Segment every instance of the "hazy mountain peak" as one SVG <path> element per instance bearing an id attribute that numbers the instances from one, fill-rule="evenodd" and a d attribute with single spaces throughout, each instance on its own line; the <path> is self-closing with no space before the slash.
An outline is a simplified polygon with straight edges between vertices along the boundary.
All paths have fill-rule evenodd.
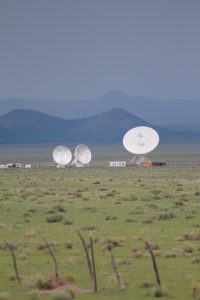
<path id="1" fill-rule="evenodd" d="M 38 111 L 61 118 L 68 119 L 72 119 L 83 118 L 96 115 L 115 108 L 119 107 L 151 123 L 163 126 L 167 124 L 188 124 L 199 123 L 200 100 L 185 100 L 161 101 L 143 97 L 135 97 L 129 96 L 118 90 L 111 90 L 102 97 L 90 100 L 70 101 L 50 101 L 18 99 L 11 99 L 8 101 L 0 101 L 0 115 L 3 115 L 8 112 L 18 108 L 38 110 Z"/>
<path id="2" fill-rule="evenodd" d="M 107 110 L 99 114 L 97 114 L 87 118 L 85 118 L 90 120 L 95 119 L 100 119 L 102 118 L 103 120 L 107 119 L 109 123 L 111 120 L 115 120 L 115 122 L 122 122 L 125 120 L 133 120 L 133 119 L 138 121 L 142 123 L 147 123 L 147 122 L 131 113 L 130 113 L 126 110 L 122 108 L 112 108 L 114 109 Z"/>
<path id="3" fill-rule="evenodd" d="M 9 112 L 0 118 L 0 127 L 5 128 L 12 128 L 20 125 L 23 126 L 23 124 L 39 123 L 40 121 L 48 123 L 50 121 L 54 120 L 58 121 L 62 120 L 62 119 L 52 116 L 49 115 L 36 110 L 28 109 L 16 109 Z"/>
<path id="4" fill-rule="evenodd" d="M 104 95 L 103 98 L 105 97 L 108 98 L 112 97 L 110 98 L 115 98 L 117 99 L 126 97 L 127 99 L 128 95 L 121 91 L 116 89 L 112 90 L 111 90 Z"/>
<path id="5" fill-rule="evenodd" d="M 30 109 L 23 109 L 17 108 L 19 109 L 15 109 L 9 112 L 3 116 L 2 116 L 1 120 L 2 119 L 6 120 L 5 119 L 9 120 L 9 119 L 13 121 L 22 121 L 27 119 L 27 121 L 40 119 L 42 117 L 48 117 L 50 116 L 42 112 L 36 110 Z"/>
<path id="6" fill-rule="evenodd" d="M 121 114 L 125 115 L 123 114 L 129 114 L 129 112 L 123 108 L 117 107 L 119 108 L 114 108 L 109 110 L 105 112 L 103 112 L 103 114 L 106 113 L 106 114 L 115 115 L 119 116 Z"/>

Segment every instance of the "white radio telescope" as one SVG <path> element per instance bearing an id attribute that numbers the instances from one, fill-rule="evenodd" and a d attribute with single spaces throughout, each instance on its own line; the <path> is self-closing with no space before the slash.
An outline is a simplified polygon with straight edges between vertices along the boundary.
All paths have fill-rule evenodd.
<path id="1" fill-rule="evenodd" d="M 82 167 L 89 164 L 92 158 L 92 155 L 90 150 L 89 147 L 83 144 L 79 144 L 76 148 L 75 150 L 73 163 L 71 163 L 77 167 Z"/>
<path id="2" fill-rule="evenodd" d="M 133 128 L 126 133 L 123 138 L 123 144 L 126 150 L 136 155 L 135 156 L 131 161 L 134 165 L 135 164 L 139 165 L 145 162 L 150 162 L 150 161 L 146 156 L 146 154 L 154 150 L 157 146 L 159 142 L 159 136 L 157 132 L 153 129 L 149 127 L 141 126 L 140 126 L 138 127 Z"/>
<path id="3" fill-rule="evenodd" d="M 72 158 L 72 154 L 69 148 L 65 146 L 57 146 L 53 151 L 53 158 L 55 162 L 56 162 L 58 166 L 63 167 L 64 167 L 69 164 Z"/>

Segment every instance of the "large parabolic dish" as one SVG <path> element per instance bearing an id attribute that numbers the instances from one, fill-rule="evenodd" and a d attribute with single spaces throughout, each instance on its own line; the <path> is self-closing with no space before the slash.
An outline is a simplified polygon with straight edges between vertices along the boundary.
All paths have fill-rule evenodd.
<path id="1" fill-rule="evenodd" d="M 53 154 L 53 158 L 56 163 L 61 166 L 65 166 L 69 164 L 72 158 L 72 154 L 69 148 L 65 146 L 58 146 L 54 149 Z"/>
<path id="2" fill-rule="evenodd" d="M 85 165 L 89 164 L 92 158 L 92 155 L 90 150 L 89 147 L 83 144 L 81 144 L 77 146 L 75 150 L 75 160 L 76 160 L 80 163 L 84 165 Z"/>
<path id="3" fill-rule="evenodd" d="M 137 155 L 141 155 L 146 154 L 154 150 L 157 146 L 159 142 L 159 136 L 157 132 L 153 129 L 149 127 L 141 126 L 140 127 L 136 127 L 130 130 L 124 135 L 123 140 L 123 144 L 127 151 Z"/>

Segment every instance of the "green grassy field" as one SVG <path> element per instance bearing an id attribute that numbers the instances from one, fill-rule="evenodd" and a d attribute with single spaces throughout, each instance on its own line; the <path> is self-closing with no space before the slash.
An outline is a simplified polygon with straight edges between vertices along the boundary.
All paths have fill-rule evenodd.
<path id="1" fill-rule="evenodd" d="M 112 147 L 108 149 L 95 148 L 96 162 L 103 166 L 80 169 L 69 168 L 65 169 L 44 168 L 25 170 L 0 170 L 0 299 L 14 299 L 18 300 L 33 299 L 65 299 L 55 295 L 45 295 L 31 292 L 38 277 L 45 279 L 53 272 L 53 263 L 45 244 L 44 238 L 54 246 L 55 254 L 58 264 L 59 275 L 74 279 L 73 285 L 86 289 L 91 289 L 90 279 L 81 242 L 76 233 L 76 229 L 80 230 L 86 240 L 89 240 L 88 228 L 93 228 L 94 247 L 98 285 L 98 294 L 82 293 L 76 295 L 76 299 L 84 300 L 125 299 L 154 299 L 155 277 L 150 256 L 145 247 L 145 240 L 150 241 L 154 247 L 163 287 L 167 292 L 165 299 L 193 299 L 192 290 L 195 286 L 199 293 L 196 298 L 200 297 L 200 285 L 194 283 L 200 281 L 200 226 L 199 219 L 200 197 L 200 169 L 199 165 L 175 166 L 168 166 L 160 168 L 144 168 L 132 167 L 111 169 L 104 167 L 108 158 L 112 156 L 111 160 L 122 159 L 123 155 L 121 151 Z M 116 245 L 113 250 L 116 260 L 118 269 L 126 286 L 125 292 L 120 292 L 112 268 L 110 254 L 106 249 L 108 241 Z M 22 282 L 21 287 L 15 279 L 11 255 L 5 247 L 4 239 L 14 243 L 18 267 Z M 35 154 L 33 163 L 48 164 L 51 160 L 44 149 L 39 152 L 29 149 Z M 197 149 L 189 154 L 186 149 L 181 152 L 185 162 L 198 162 L 198 153 Z M 161 151 L 157 153 L 158 160 L 171 161 L 170 156 L 173 151 L 168 151 L 168 157 Z M 9 151 L 3 153 L 1 148 L 1 159 L 11 159 Z M 179 152 L 176 148 L 176 155 L 180 160 Z M 145 283 L 152 287 L 144 288 Z M 27 151 L 25 155 L 20 157 L 26 159 Z"/>

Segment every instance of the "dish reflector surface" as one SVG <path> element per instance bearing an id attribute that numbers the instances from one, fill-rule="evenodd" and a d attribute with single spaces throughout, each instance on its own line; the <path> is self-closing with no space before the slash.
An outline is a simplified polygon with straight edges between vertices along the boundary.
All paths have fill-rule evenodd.
<path id="1" fill-rule="evenodd" d="M 145 154 L 150 152 L 156 148 L 159 142 L 159 136 L 157 132 L 153 129 L 149 127 L 141 126 L 140 127 L 136 127 L 130 130 L 124 135 L 123 140 L 123 144 L 127 151 L 128 151 L 135 154 Z"/>
<path id="2" fill-rule="evenodd" d="M 91 160 L 92 156 L 91 152 L 88 146 L 84 145 L 85 144 L 81 144 L 77 146 L 75 150 L 75 156 L 77 160 L 81 163 L 85 165 L 85 164 L 89 164 Z"/>
<path id="3" fill-rule="evenodd" d="M 62 166 L 64 166 L 70 163 L 70 162 L 72 158 L 72 154 L 69 148 L 65 146 L 58 146 L 54 149 L 53 154 L 53 158 L 56 163 Z"/>

